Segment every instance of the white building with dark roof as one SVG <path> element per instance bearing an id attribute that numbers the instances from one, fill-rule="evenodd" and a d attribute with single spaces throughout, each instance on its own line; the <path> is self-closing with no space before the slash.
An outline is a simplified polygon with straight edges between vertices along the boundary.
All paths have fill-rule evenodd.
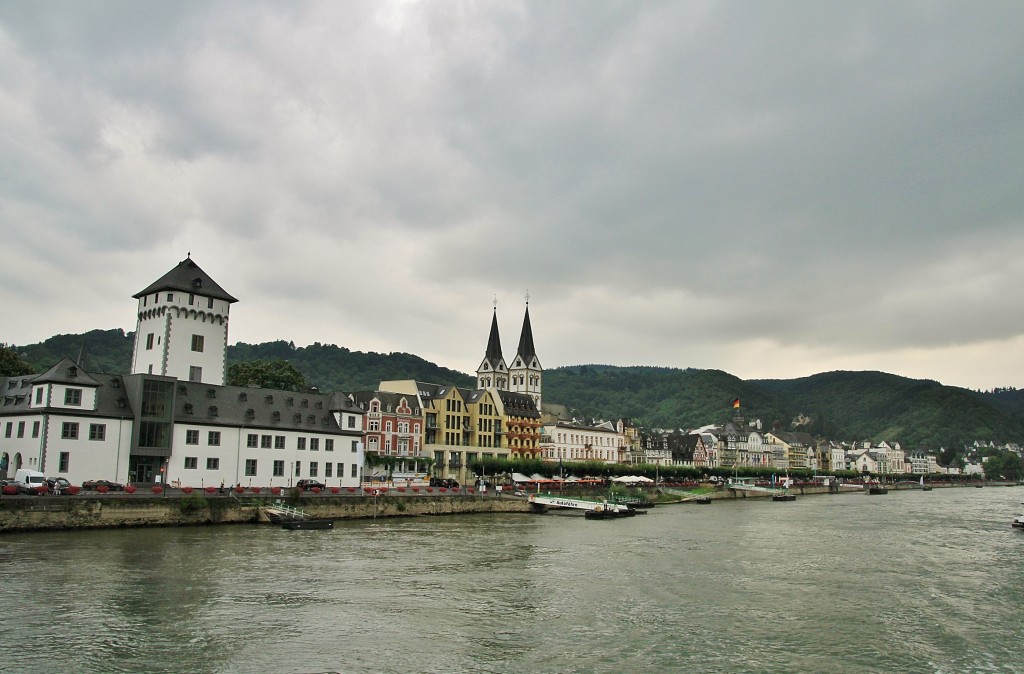
<path id="1" fill-rule="evenodd" d="M 250 486 L 289 486 L 300 478 L 315 478 L 331 486 L 359 486 L 363 464 L 363 410 L 344 394 L 284 391 L 223 385 L 226 359 L 228 309 L 237 300 L 228 294 L 188 257 L 134 298 L 139 302 L 131 375 L 122 376 L 87 372 L 67 357 L 42 374 L 0 379 L 4 396 L 0 411 L 0 461 L 6 460 L 9 474 L 24 466 L 77 483 L 98 478 L 119 482 L 156 483 L 198 487 L 224 484 Z"/>

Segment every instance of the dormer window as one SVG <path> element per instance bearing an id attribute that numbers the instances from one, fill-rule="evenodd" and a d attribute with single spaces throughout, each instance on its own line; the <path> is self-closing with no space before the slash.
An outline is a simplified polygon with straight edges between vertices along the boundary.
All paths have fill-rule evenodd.
<path id="1" fill-rule="evenodd" d="M 245 416 L 247 420 L 251 420 L 255 418 L 255 413 L 253 409 L 250 408 L 245 411 Z"/>
<path id="2" fill-rule="evenodd" d="M 192 286 L 194 288 L 198 289 L 202 287 L 202 279 L 197 277 L 197 278 L 193 279 Z"/>
<path id="3" fill-rule="evenodd" d="M 294 398 L 292 397 L 287 397 L 285 400 L 286 405 L 289 406 L 293 406 L 294 402 Z"/>
<path id="4" fill-rule="evenodd" d="M 239 395 L 239 401 L 243 402 L 247 401 L 247 393 L 242 391 Z"/>
<path id="5" fill-rule="evenodd" d="M 117 407 L 121 409 L 123 409 L 127 407 L 127 398 L 123 397 L 119 397 L 117 401 Z"/>
<path id="6" fill-rule="evenodd" d="M 281 416 L 280 412 L 275 410 L 272 414 L 272 421 L 275 422 L 280 422 Z"/>
<path id="7" fill-rule="evenodd" d="M 293 423 L 301 423 L 301 414 L 299 413 L 294 413 L 293 416 Z"/>
<path id="8" fill-rule="evenodd" d="M 207 397 L 211 399 L 216 398 L 216 389 L 210 388 L 208 389 L 207 390 Z"/>
<path id="9" fill-rule="evenodd" d="M 69 367 L 68 372 L 69 377 L 77 377 L 78 375 L 78 369 L 76 366 L 73 366 Z"/>
<path id="10" fill-rule="evenodd" d="M 315 403 L 315 407 L 318 409 L 322 409 L 323 407 L 323 403 L 322 401 L 318 401 Z"/>
<path id="11" fill-rule="evenodd" d="M 188 415 L 192 415 L 193 413 L 193 405 L 190 403 L 186 403 L 184 406 L 184 413 Z"/>
<path id="12" fill-rule="evenodd" d="M 184 385 L 179 385 L 178 388 L 178 394 L 181 395 L 187 395 L 187 387 Z"/>
<path id="13" fill-rule="evenodd" d="M 308 407 L 308 403 L 309 403 L 308 399 L 302 399 L 301 404 L 302 407 Z"/>
<path id="14" fill-rule="evenodd" d="M 265 400 L 267 404 L 273 404 L 274 400 L 274 399 L 273 395 L 265 395 Z"/>
<path id="15" fill-rule="evenodd" d="M 120 380 L 117 378 L 113 378 L 110 383 L 111 388 L 119 388 L 120 384 Z"/>
<path id="16" fill-rule="evenodd" d="M 307 423 L 311 424 L 315 424 L 315 415 L 308 415 L 307 418 Z"/>

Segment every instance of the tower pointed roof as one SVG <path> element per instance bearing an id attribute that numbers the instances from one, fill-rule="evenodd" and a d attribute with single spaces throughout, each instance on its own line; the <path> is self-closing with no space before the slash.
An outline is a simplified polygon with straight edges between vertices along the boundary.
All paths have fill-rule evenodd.
<path id="1" fill-rule="evenodd" d="M 529 312 L 529 306 L 527 305 L 521 334 L 517 352 L 517 356 L 523 363 L 527 365 L 536 358 L 536 354 Z"/>
<path id="2" fill-rule="evenodd" d="M 503 360 L 502 352 L 495 308 L 492 318 L 492 322 L 485 355 L 485 360 L 490 364 L 492 368 L 497 367 Z"/>
<path id="3" fill-rule="evenodd" d="M 166 290 L 173 290 L 200 294 L 233 303 L 239 301 L 225 291 L 191 259 L 190 255 L 175 267 L 145 289 L 134 295 L 133 298 L 139 299 L 144 296 Z"/>

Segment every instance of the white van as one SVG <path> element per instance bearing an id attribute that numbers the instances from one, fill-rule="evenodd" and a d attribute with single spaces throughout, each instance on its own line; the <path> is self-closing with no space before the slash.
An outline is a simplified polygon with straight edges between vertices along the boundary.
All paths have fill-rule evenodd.
<path id="1" fill-rule="evenodd" d="M 26 493 L 36 493 L 37 488 L 41 486 L 46 488 L 46 485 L 44 473 L 30 469 L 22 468 L 17 470 L 15 477 L 15 481 L 19 492 Z"/>

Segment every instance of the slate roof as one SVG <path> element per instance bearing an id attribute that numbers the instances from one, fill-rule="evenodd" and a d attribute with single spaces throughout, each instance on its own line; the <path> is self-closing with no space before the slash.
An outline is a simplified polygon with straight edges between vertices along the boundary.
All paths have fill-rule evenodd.
<path id="1" fill-rule="evenodd" d="M 126 418 L 133 416 L 122 376 L 87 372 L 78 367 L 76 377 L 72 378 L 59 371 L 75 365 L 69 358 L 65 358 L 45 373 L 16 377 L 0 377 L 0 416 L 41 414 L 45 412 L 71 416 Z M 30 407 L 32 387 L 40 383 L 78 384 L 96 388 L 96 408 L 54 406 L 38 407 Z"/>
<path id="2" fill-rule="evenodd" d="M 233 303 L 239 301 L 225 291 L 188 256 L 176 266 L 151 285 L 133 296 L 136 299 L 165 290 L 173 290 L 199 294 Z"/>
<path id="3" fill-rule="evenodd" d="M 499 369 L 503 362 L 503 359 L 495 308 L 492 320 L 485 356 L 485 360 L 490 366 L 492 370 Z"/>
<path id="4" fill-rule="evenodd" d="M 382 412 L 386 413 L 390 405 L 392 415 L 397 410 L 403 397 L 415 415 L 419 415 L 419 401 L 416 395 L 402 393 L 375 391 L 358 391 L 350 394 L 353 403 L 363 411 L 368 409 L 371 400 L 376 399 L 380 401 L 382 405 Z"/>
<path id="5" fill-rule="evenodd" d="M 499 390 L 497 392 L 503 406 L 505 415 L 512 417 L 539 418 L 540 414 L 536 406 L 534 399 L 528 394 Z"/>
<path id="6" fill-rule="evenodd" d="M 517 356 L 522 359 L 523 364 L 528 366 L 536 356 L 536 352 L 533 337 L 528 305 L 527 305 L 517 353 Z"/>
<path id="7" fill-rule="evenodd" d="M 34 383 L 58 383 L 62 384 L 95 387 L 101 386 L 100 382 L 79 366 L 69 357 L 65 356 L 54 365 L 43 373 L 33 376 Z"/>
<path id="8" fill-rule="evenodd" d="M 333 411 L 364 415 L 363 411 L 343 393 L 294 392 L 250 387 L 220 386 L 197 382 L 180 381 L 176 383 L 174 418 L 177 424 L 193 424 L 248 427 L 255 429 L 273 429 L 314 432 L 328 434 L 348 434 L 361 431 L 342 428 L 335 419 Z"/>

